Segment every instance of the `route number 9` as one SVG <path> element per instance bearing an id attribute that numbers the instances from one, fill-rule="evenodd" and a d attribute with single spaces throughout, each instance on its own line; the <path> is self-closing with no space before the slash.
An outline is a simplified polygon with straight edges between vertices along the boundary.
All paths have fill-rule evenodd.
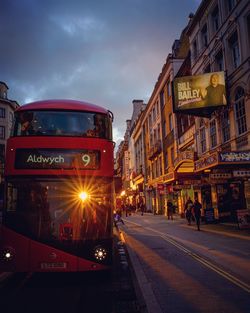
<path id="1" fill-rule="evenodd" d="M 84 164 L 85 167 L 88 166 L 91 160 L 90 156 L 88 154 L 84 154 L 83 156 L 82 154 L 82 160 Z"/>

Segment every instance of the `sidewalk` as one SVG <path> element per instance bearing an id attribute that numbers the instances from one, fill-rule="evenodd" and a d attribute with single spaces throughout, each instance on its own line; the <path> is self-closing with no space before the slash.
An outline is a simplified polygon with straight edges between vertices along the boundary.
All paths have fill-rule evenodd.
<path id="1" fill-rule="evenodd" d="M 250 240 L 250 229 L 239 229 L 237 223 L 221 223 L 217 222 L 209 224 L 207 224 L 203 222 L 201 222 L 201 231 L 214 232 L 212 233 L 222 234 L 227 236 L 232 237 L 248 240 Z M 152 213 L 144 213 L 145 216 L 150 216 L 165 220 L 167 221 L 165 222 L 172 222 L 181 224 L 182 227 L 195 228 L 196 228 L 196 226 L 195 222 L 192 222 L 191 226 L 188 226 L 187 223 L 186 219 L 179 216 L 181 215 L 177 214 L 174 214 L 174 220 L 172 221 L 168 220 L 166 215 L 155 215 Z M 140 211 L 133 214 L 137 214 L 140 215 Z"/>

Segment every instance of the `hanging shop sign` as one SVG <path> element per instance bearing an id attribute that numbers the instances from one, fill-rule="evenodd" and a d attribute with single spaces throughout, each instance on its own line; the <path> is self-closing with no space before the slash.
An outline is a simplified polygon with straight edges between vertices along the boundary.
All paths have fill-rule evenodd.
<path id="1" fill-rule="evenodd" d="M 205 209 L 204 210 L 205 219 L 206 223 L 211 223 L 215 222 L 214 210 L 215 209 L 210 207 Z"/>
<path id="2" fill-rule="evenodd" d="M 237 210 L 237 215 L 238 225 L 240 229 L 243 229 L 250 228 L 250 209 L 245 209 L 247 210 Z"/>

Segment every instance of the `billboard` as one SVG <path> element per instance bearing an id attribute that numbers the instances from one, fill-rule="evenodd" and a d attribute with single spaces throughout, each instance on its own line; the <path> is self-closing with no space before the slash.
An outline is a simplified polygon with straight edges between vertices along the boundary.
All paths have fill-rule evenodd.
<path id="1" fill-rule="evenodd" d="M 174 112 L 177 112 L 189 114 L 193 114 L 199 116 L 209 116 L 216 109 L 221 106 L 225 106 L 227 103 L 226 96 L 225 79 L 224 72 L 214 72 L 200 75 L 180 77 L 175 78 L 173 82 L 173 98 Z"/>

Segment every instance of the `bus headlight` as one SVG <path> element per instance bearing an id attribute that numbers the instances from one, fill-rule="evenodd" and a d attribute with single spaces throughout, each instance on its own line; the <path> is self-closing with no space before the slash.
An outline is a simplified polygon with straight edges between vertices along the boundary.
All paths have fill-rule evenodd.
<path id="1" fill-rule="evenodd" d="M 89 199 L 89 194 L 87 192 L 81 191 L 80 193 L 79 191 L 79 196 L 80 200 L 84 202 L 85 201 L 88 199 Z"/>
<path id="2" fill-rule="evenodd" d="M 2 253 L 2 259 L 7 262 L 11 261 L 14 257 L 15 254 L 13 249 L 11 248 L 5 248 Z"/>
<path id="3" fill-rule="evenodd" d="M 98 247 L 95 247 L 94 251 L 94 255 L 96 259 L 96 260 L 101 261 L 105 260 L 107 256 L 107 250 L 104 248 L 100 246 L 96 246 Z"/>

